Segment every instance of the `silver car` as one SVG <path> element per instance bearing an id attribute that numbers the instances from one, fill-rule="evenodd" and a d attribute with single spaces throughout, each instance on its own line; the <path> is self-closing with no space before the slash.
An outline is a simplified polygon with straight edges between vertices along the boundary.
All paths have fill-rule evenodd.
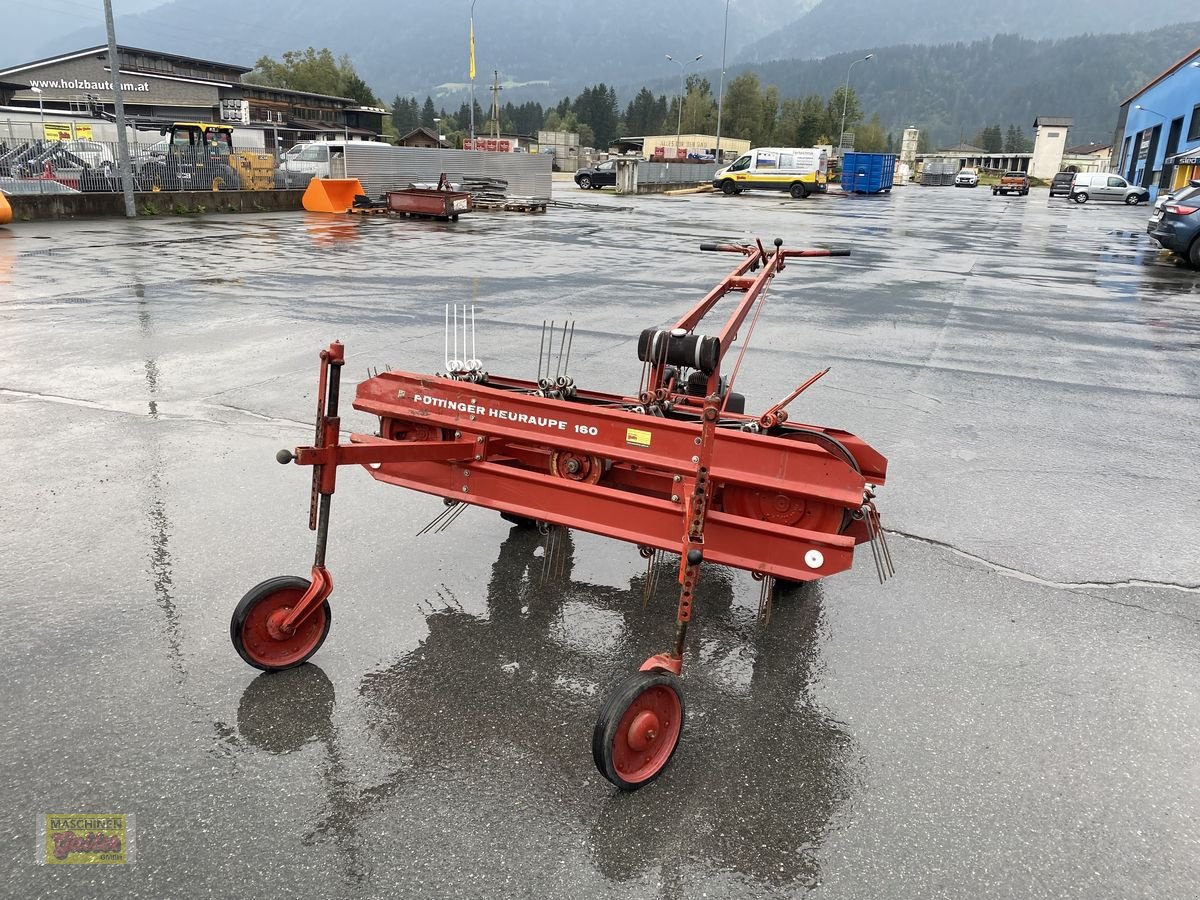
<path id="1" fill-rule="evenodd" d="M 114 158 L 112 152 L 105 144 L 95 141 L 77 139 L 61 143 L 63 148 L 91 168 L 102 168 L 106 164 L 111 168 L 114 164 Z"/>
<path id="2" fill-rule="evenodd" d="M 1121 202 L 1132 205 L 1150 201 L 1148 188 L 1131 184 L 1123 177 L 1114 173 L 1090 173 L 1077 173 L 1074 179 L 1069 197 L 1076 202 L 1082 204 L 1089 200 Z"/>

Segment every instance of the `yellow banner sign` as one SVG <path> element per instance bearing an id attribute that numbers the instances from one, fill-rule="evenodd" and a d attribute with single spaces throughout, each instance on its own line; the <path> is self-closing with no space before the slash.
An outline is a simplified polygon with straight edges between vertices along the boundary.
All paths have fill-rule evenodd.
<path id="1" fill-rule="evenodd" d="M 133 815 L 46 814 L 42 826 L 44 838 L 39 844 L 39 863 L 51 865 L 68 864 L 125 864 L 133 862 Z"/>
<path id="2" fill-rule="evenodd" d="M 70 141 L 73 137 L 72 125 L 68 123 L 60 123 L 44 122 L 43 127 L 45 140 L 54 142 L 59 141 Z"/>

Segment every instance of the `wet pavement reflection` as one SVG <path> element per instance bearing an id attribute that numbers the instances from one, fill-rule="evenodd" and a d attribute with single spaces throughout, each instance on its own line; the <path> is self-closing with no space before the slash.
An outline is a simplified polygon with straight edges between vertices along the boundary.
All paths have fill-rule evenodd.
<path id="1" fill-rule="evenodd" d="M 5 646 L 0 835 L 13 850 L 12 896 L 643 897 L 1121 897 L 1190 898 L 1200 878 L 1200 772 L 1191 749 L 1200 741 L 1200 573 L 1194 443 L 1200 428 L 1200 276 L 1156 251 L 1144 234 L 1145 211 L 909 187 L 886 198 L 584 198 L 603 209 L 558 209 L 541 216 L 475 214 L 452 225 L 294 214 L 126 222 L 26 223 L 0 229 L 1 457 L 9 462 L 0 497 L 9 623 Z M 415 536 L 442 504 L 347 471 L 339 480 L 332 525 L 333 629 L 311 665 L 268 676 L 245 667 L 228 642 L 229 612 L 257 580 L 305 570 L 311 558 L 307 475 L 275 464 L 274 451 L 310 440 L 317 351 L 335 337 L 347 341 L 347 382 L 378 365 L 433 372 L 441 365 L 445 304 L 476 302 L 482 356 L 491 372 L 532 377 L 543 319 L 575 319 L 572 377 L 601 391 L 637 384 L 636 334 L 683 312 L 729 268 L 727 259 L 694 251 L 700 241 L 780 236 L 790 244 L 851 245 L 851 259 L 790 265 L 774 285 L 737 387 L 761 409 L 828 364 L 833 371 L 795 405 L 796 418 L 858 432 L 891 458 L 891 480 L 879 497 L 899 575 L 881 588 L 864 556 L 851 572 L 778 598 L 769 628 L 757 624 L 758 585 L 744 574 L 705 568 L 684 668 L 688 716 L 679 752 L 658 782 L 621 795 L 594 771 L 589 750 L 595 715 L 608 689 L 671 639 L 677 558 L 645 563 L 633 548 L 586 534 L 512 527 L 487 510 L 471 509 L 442 534 Z M 139 861 L 131 869 L 34 866 L 29 852 L 40 812 L 135 812 Z M 345 426 L 370 432 L 372 421 L 347 412 Z"/>

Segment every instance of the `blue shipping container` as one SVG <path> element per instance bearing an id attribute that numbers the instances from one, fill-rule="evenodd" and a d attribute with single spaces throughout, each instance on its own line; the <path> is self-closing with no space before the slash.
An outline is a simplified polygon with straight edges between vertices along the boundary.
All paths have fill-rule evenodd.
<path id="1" fill-rule="evenodd" d="M 848 152 L 844 153 L 841 178 L 841 185 L 843 192 L 863 193 L 877 193 L 890 191 L 894 184 L 894 176 L 897 156 L 893 154 Z"/>

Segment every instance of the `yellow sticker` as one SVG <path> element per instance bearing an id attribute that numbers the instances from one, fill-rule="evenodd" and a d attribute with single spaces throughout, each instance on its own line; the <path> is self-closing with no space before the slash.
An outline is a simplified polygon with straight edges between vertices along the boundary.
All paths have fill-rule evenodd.
<path id="1" fill-rule="evenodd" d="M 626 444 L 642 447 L 650 447 L 651 443 L 651 432 L 647 431 L 629 428 L 626 432 Z"/>
<path id="2" fill-rule="evenodd" d="M 118 814 L 49 814 L 44 816 L 41 825 L 42 836 L 39 842 L 39 864 L 127 864 L 133 862 L 133 816 Z"/>

